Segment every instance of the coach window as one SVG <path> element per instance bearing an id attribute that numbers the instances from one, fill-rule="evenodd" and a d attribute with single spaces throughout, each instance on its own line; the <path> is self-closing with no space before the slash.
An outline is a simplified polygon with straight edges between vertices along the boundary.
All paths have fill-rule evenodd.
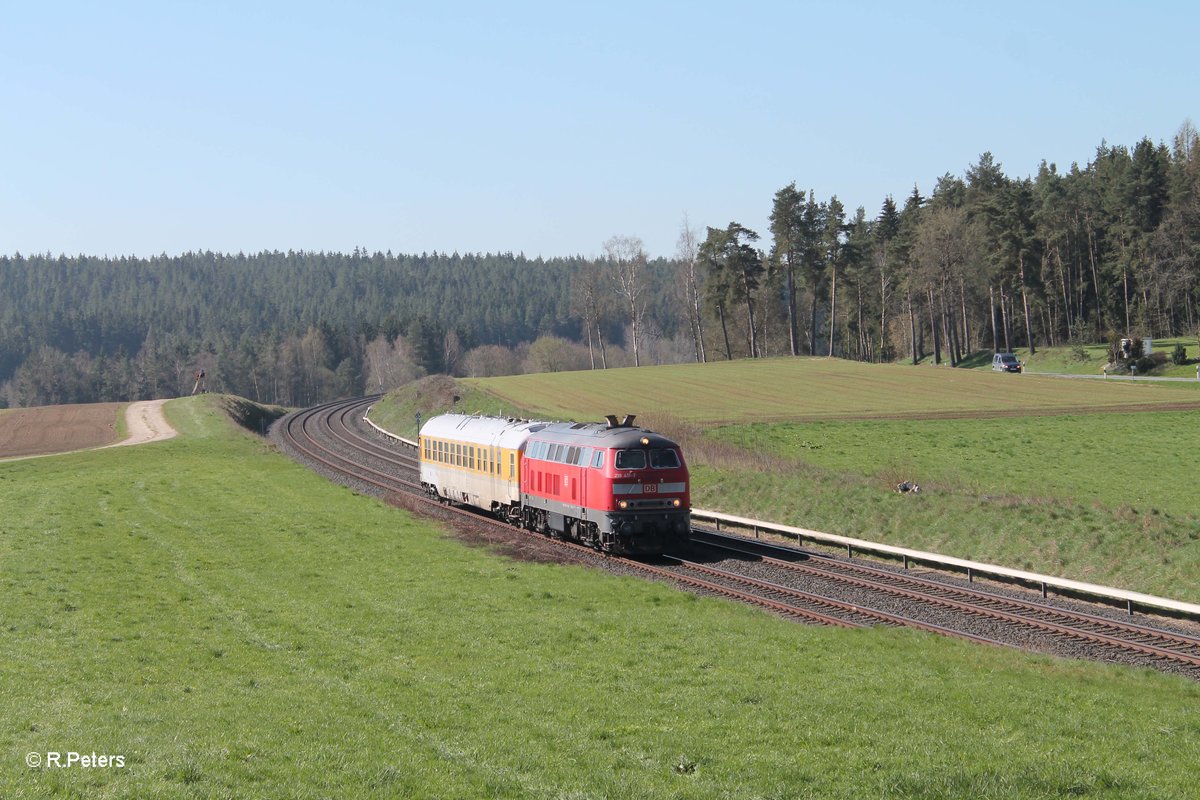
<path id="1" fill-rule="evenodd" d="M 509 480 L 513 480 L 515 476 L 515 468 L 516 452 L 510 453 L 509 474 Z"/>

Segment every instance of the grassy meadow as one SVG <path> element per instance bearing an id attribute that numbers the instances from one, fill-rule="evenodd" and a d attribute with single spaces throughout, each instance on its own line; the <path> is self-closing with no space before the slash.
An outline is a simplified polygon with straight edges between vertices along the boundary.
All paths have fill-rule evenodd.
<path id="1" fill-rule="evenodd" d="M 762 421 L 772 422 L 903 417 L 1062 413 L 1074 410 L 1116 409 L 1190 404 L 1200 410 L 1200 394 L 1168 391 L 1160 385 L 1063 380 L 961 369 L 869 364 L 828 358 L 789 358 L 526 375 L 463 381 L 467 385 L 481 388 L 501 401 L 548 417 L 597 419 L 608 413 L 659 414 L 664 411 L 681 420 L 709 425 Z"/>
<path id="2" fill-rule="evenodd" d="M 1193 411 L 1131 414 L 1111 413 L 1000 419 L 875 421 L 726 426 L 713 436 L 749 450 L 769 453 L 793 462 L 812 488 L 806 493 L 782 475 L 768 476 L 764 485 L 748 484 L 720 471 L 712 471 L 705 492 L 717 503 L 774 505 L 787 519 L 802 520 L 810 527 L 1200 602 L 1200 515 L 1190 477 L 1200 473 L 1200 434 Z M 921 496 L 899 497 L 889 489 L 902 480 L 916 480 L 925 490 Z"/>
<path id="3" fill-rule="evenodd" d="M 524 397 L 528 413 L 559 418 L 597 418 L 603 413 L 636 411 L 644 423 L 678 437 L 686 445 L 693 470 L 693 501 L 696 506 L 1046 573 L 1200 602 L 1200 516 L 1188 480 L 1200 466 L 1200 433 L 1192 421 L 1200 407 L 1200 387 L 1193 384 L 1080 381 L 962 369 L 873 365 L 827 359 L 772 360 L 521 376 L 461 382 L 465 391 L 495 394 L 495 403 L 512 405 Z M 405 389 L 380 405 L 377 412 L 428 401 L 428 394 Z M 920 496 L 898 496 L 892 489 L 902 480 L 915 480 L 926 489 Z"/>
<path id="4" fill-rule="evenodd" d="M 175 401 L 166 408 L 181 437 L 152 445 L 0 464 L 0 626 L 0 796 L 28 798 L 756 797 L 1111 798 L 1188 796 L 1200 754 L 1200 685 L 1157 673 L 1068 662 L 893 630 L 833 631 L 792 624 L 739 606 L 582 568 L 517 562 L 465 546 L 427 522 L 327 482 L 232 425 L 212 396 Z M 52 751 L 124 755 L 124 769 L 28 768 L 25 754 Z"/>

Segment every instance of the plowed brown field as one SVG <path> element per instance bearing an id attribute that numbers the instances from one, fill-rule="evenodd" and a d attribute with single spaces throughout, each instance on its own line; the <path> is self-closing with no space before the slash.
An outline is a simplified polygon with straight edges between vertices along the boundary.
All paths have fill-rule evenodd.
<path id="1" fill-rule="evenodd" d="M 27 456 L 67 452 L 101 446 L 114 442 L 117 437 L 116 425 L 119 411 L 125 404 L 115 403 L 52 406 L 0 411 L 0 459 Z"/>

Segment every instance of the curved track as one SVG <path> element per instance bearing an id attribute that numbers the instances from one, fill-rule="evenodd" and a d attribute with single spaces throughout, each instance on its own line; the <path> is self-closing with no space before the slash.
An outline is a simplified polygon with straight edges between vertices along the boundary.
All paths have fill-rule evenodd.
<path id="1" fill-rule="evenodd" d="M 694 547 L 654 563 L 600 555 L 573 542 L 552 542 L 559 552 L 585 560 L 597 560 L 607 567 L 669 580 L 698 592 L 732 598 L 792 618 L 820 624 L 854 627 L 879 624 L 914 627 L 960 638 L 1068 656 L 1154 667 L 1200 679 L 1200 639 L 1162 627 L 1140 625 L 1116 618 L 1013 597 L 786 547 L 766 545 L 738 537 L 698 528 L 693 531 Z M 271 433 L 292 456 L 336 480 L 377 495 L 411 494 L 406 503 L 451 513 L 465 525 L 492 526 L 515 541 L 548 540 L 469 510 L 443 507 L 424 498 L 419 491 L 417 452 L 410 446 L 384 438 L 362 420 L 375 397 L 329 403 L 289 415 L 277 423 Z"/>

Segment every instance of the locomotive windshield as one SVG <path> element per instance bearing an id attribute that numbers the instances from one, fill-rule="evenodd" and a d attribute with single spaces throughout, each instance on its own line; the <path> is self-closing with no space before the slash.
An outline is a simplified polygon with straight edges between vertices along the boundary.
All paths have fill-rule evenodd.
<path id="1" fill-rule="evenodd" d="M 680 467 L 680 463 L 677 453 L 671 449 L 654 449 L 650 451 L 650 464 L 652 468 L 662 469 L 675 468 Z"/>
<path id="2" fill-rule="evenodd" d="M 625 450 L 617 451 L 616 455 L 615 466 L 616 470 L 623 470 L 644 469 L 646 466 L 646 451 L 640 450 Z"/>
<path id="3" fill-rule="evenodd" d="M 647 452 L 649 455 L 649 467 L 656 469 L 665 469 L 678 468 L 682 465 L 675 450 L 666 448 L 656 448 L 648 451 L 639 449 L 617 451 L 615 465 L 616 470 L 634 470 L 647 468 Z"/>

